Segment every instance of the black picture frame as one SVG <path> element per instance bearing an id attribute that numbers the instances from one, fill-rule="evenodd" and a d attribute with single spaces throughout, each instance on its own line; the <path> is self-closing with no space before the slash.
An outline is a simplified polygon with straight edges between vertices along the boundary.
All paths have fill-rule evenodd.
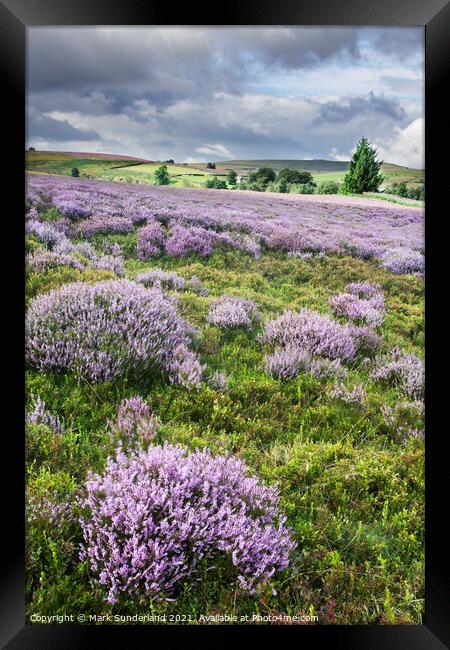
<path id="1" fill-rule="evenodd" d="M 446 166 L 440 160 L 440 152 L 449 152 L 445 145 L 448 111 L 444 97 L 449 68 L 450 5 L 441 0 L 355 0 L 300 2 L 257 0 L 220 5 L 217 17 L 213 15 L 211 5 L 176 6 L 145 3 L 141 0 L 4 0 L 0 5 L 0 59 L 4 116 L 3 181 L 4 228 L 10 231 L 3 239 L 3 252 L 12 251 L 4 286 L 6 290 L 4 323 L 7 328 L 3 342 L 13 355 L 11 364 L 4 364 L 5 388 L 4 412 L 13 414 L 11 427 L 4 424 L 2 444 L 5 483 L 2 502 L 3 546 L 1 591 L 0 643 L 9 650 L 25 649 L 77 649 L 97 646 L 113 634 L 112 641 L 142 648 L 163 638 L 166 642 L 181 633 L 183 642 L 198 635 L 226 641 L 238 634 L 248 639 L 262 632 L 267 639 L 282 637 L 309 647 L 319 641 L 337 649 L 437 650 L 450 646 L 450 618 L 448 609 L 450 592 L 449 558 L 446 525 L 445 495 L 448 462 L 444 447 L 447 435 L 445 424 L 446 386 L 439 369 L 444 366 L 448 335 L 442 305 L 448 295 L 439 288 L 439 277 L 447 279 L 445 239 L 439 235 L 445 221 Z M 23 344 L 23 223 L 20 217 L 23 203 L 25 123 L 24 116 L 26 27 L 36 25 L 173 25 L 175 19 L 177 25 L 330 25 L 425 26 L 426 44 L 426 249 L 427 269 L 426 292 L 426 430 L 426 591 L 424 624 L 413 626 L 218 626 L 167 627 L 54 626 L 24 625 L 24 488 L 23 385 L 24 369 L 21 363 Z"/>

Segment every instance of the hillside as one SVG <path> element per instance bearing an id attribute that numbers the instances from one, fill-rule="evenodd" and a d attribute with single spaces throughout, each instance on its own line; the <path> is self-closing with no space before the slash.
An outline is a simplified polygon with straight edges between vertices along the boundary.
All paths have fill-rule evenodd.
<path id="1" fill-rule="evenodd" d="M 70 176 L 73 167 L 77 167 L 82 178 L 94 178 L 104 180 L 142 184 L 153 184 L 153 174 L 163 161 L 152 161 L 124 155 L 95 153 L 27 151 L 25 155 L 27 171 Z M 277 171 L 284 168 L 311 171 L 316 182 L 331 180 L 341 183 L 348 168 L 348 162 L 327 160 L 284 160 L 263 159 L 259 160 L 237 160 L 217 162 L 214 170 L 207 169 L 206 163 L 181 163 L 167 164 L 171 185 L 178 187 L 204 187 L 205 181 L 213 176 L 226 176 L 231 169 L 235 170 L 239 176 L 245 177 L 260 167 L 271 167 Z M 387 187 L 393 182 L 404 182 L 411 186 L 415 186 L 424 183 L 424 171 L 412 169 L 384 162 L 381 169 L 386 179 L 385 183 Z"/>

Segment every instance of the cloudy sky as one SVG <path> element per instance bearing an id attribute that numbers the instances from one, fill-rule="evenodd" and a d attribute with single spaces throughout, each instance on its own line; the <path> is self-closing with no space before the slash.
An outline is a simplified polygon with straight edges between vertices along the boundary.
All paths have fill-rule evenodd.
<path id="1" fill-rule="evenodd" d="M 256 27 L 243 28 L 171 27 L 74 27 L 28 28 L 27 145 L 43 150 L 109 152 L 159 160 L 173 158 L 178 162 L 200 162 L 236 159 L 293 159 L 318 158 L 349 160 L 357 140 L 364 135 L 377 146 L 381 158 L 388 162 L 419 168 L 424 167 L 424 28 Z"/>

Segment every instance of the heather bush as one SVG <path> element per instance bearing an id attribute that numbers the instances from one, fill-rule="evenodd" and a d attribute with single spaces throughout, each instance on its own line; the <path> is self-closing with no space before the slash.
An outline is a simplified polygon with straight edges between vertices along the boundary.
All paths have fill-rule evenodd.
<path id="1" fill-rule="evenodd" d="M 335 315 L 340 317 L 344 317 L 354 322 L 368 325 L 372 327 L 377 327 L 382 324 L 385 313 L 384 298 L 382 292 L 373 294 L 368 298 L 361 298 L 353 293 L 345 293 L 339 294 L 330 298 L 329 303 Z"/>
<path id="2" fill-rule="evenodd" d="M 165 232 L 163 226 L 157 221 L 152 221 L 138 230 L 138 237 L 136 249 L 138 258 L 143 261 L 150 259 L 160 254 L 165 240 Z"/>
<path id="3" fill-rule="evenodd" d="M 108 218 L 100 217 L 87 219 L 79 223 L 77 227 L 77 233 L 86 239 L 90 239 L 99 234 L 129 234 L 133 229 L 133 225 L 132 221 L 123 217 L 114 217 L 112 216 Z"/>
<path id="4" fill-rule="evenodd" d="M 264 487 L 255 477 L 250 477 L 248 468 L 240 461 L 230 456 L 215 456 L 207 449 L 189 453 L 184 447 L 166 445 L 138 451 L 135 455 L 127 456 L 119 451 L 116 458 L 109 458 L 104 475 L 91 475 L 86 485 L 87 496 L 79 501 L 84 513 L 80 520 L 84 537 L 81 557 L 87 559 L 102 585 L 107 589 L 109 602 L 114 603 L 120 598 L 174 598 L 182 582 L 195 581 L 197 568 L 201 562 L 211 569 L 226 557 L 231 562 L 240 588 L 252 591 L 261 583 L 267 583 L 275 573 L 286 568 L 294 545 L 279 508 L 279 496 L 276 487 Z"/>
<path id="5" fill-rule="evenodd" d="M 26 233 L 34 236 L 39 241 L 45 244 L 50 248 L 51 248 L 65 237 L 64 233 L 56 229 L 54 225 L 44 222 L 32 220 L 28 220 L 25 227 Z"/>
<path id="6" fill-rule="evenodd" d="M 198 276 L 194 275 L 191 278 L 188 285 L 190 290 L 200 296 L 206 296 L 210 293 L 207 287 L 206 287 Z"/>
<path id="7" fill-rule="evenodd" d="M 301 373 L 311 374 L 319 379 L 323 379 L 331 377 L 340 377 L 345 376 L 346 372 L 339 359 L 333 359 L 335 360 L 315 358 L 307 351 L 291 345 L 284 347 L 277 347 L 272 354 L 265 355 L 265 368 L 270 376 L 284 380 L 290 380 L 295 378 Z"/>
<path id="8" fill-rule="evenodd" d="M 408 248 L 391 248 L 382 254 L 381 259 L 382 266 L 392 272 L 397 274 L 416 273 L 420 274 L 424 273 L 425 265 L 424 255 L 418 251 Z"/>
<path id="9" fill-rule="evenodd" d="M 406 352 L 398 348 L 394 348 L 389 353 L 376 357 L 373 361 L 370 377 L 374 380 L 384 382 L 398 387 L 410 397 L 418 399 L 422 398 L 424 393 L 424 362 L 414 355 Z"/>
<path id="10" fill-rule="evenodd" d="M 45 403 L 38 394 L 37 398 L 32 398 L 32 407 L 28 410 L 26 418 L 27 423 L 47 426 L 53 433 L 61 434 L 63 431 L 63 426 L 58 416 L 52 414 L 47 408 Z"/>
<path id="11" fill-rule="evenodd" d="M 140 274 L 136 277 L 136 281 L 143 284 L 148 287 L 157 287 L 163 289 L 167 289 L 182 290 L 185 286 L 185 280 L 175 272 L 167 272 L 159 268 L 155 268 L 147 272 Z"/>
<path id="12" fill-rule="evenodd" d="M 261 342 L 284 347 L 294 347 L 300 350 L 304 350 L 312 355 L 324 356 L 332 359 L 351 360 L 355 355 L 356 351 L 354 342 L 348 327 L 344 326 L 324 315 L 303 308 L 298 312 L 286 311 L 279 317 L 265 325 L 264 331 L 260 338 Z"/>
<path id="13" fill-rule="evenodd" d="M 140 396 L 135 396 L 131 398 L 122 400 L 118 408 L 115 421 L 110 423 L 110 435 L 112 442 L 119 444 L 123 450 L 127 450 L 148 445 L 156 435 L 159 427 L 157 418 L 152 413 L 149 407 Z"/>
<path id="14" fill-rule="evenodd" d="M 36 273 L 41 273 L 49 269 L 58 267 L 59 266 L 65 266 L 72 267 L 80 271 L 84 270 L 85 266 L 82 262 L 71 256 L 54 252 L 55 251 L 40 250 L 26 257 L 26 263 L 28 271 Z"/>
<path id="15" fill-rule="evenodd" d="M 140 373 L 159 367 L 173 372 L 173 355 L 175 351 L 180 355 L 180 345 L 184 345 L 187 354 L 191 330 L 179 316 L 171 299 L 157 289 L 147 289 L 141 285 L 127 280 L 102 282 L 92 285 L 81 283 L 71 284 L 35 298 L 29 308 L 26 321 L 26 348 L 28 363 L 42 371 L 69 371 L 95 382 L 109 381 L 131 373 Z"/>
<path id="16" fill-rule="evenodd" d="M 253 301 L 232 296 L 225 295 L 212 301 L 207 316 L 207 322 L 222 328 L 226 329 L 238 327 L 243 327 L 251 330 L 255 323 L 260 320 L 260 315 L 258 311 L 257 306 Z"/>

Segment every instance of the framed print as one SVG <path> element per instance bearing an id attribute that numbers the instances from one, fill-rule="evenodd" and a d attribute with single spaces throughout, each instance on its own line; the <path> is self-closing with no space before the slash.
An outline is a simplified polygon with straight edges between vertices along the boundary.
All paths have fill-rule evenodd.
<path id="1" fill-rule="evenodd" d="M 441 377 L 445 320 L 439 313 L 444 238 L 440 236 L 446 171 L 436 152 L 444 150 L 444 95 L 450 10 L 445 3 L 378 5 L 349 1 L 338 4 L 221 7 L 220 20 L 190 8 L 179 13 L 129 2 L 60 4 L 49 0 L 29 3 L 9 0 L 0 4 L 6 116 L 4 243 L 13 254 L 4 269 L 8 292 L 7 347 L 15 356 L 7 372 L 5 410 L 17 416 L 5 431 L 5 552 L 2 585 L 2 642 L 6 648 L 89 647 L 108 634 L 139 645 L 178 634 L 268 634 L 314 644 L 319 638 L 339 648 L 450 648 L 448 554 L 440 496 L 445 494 L 443 410 L 445 385 Z"/>

